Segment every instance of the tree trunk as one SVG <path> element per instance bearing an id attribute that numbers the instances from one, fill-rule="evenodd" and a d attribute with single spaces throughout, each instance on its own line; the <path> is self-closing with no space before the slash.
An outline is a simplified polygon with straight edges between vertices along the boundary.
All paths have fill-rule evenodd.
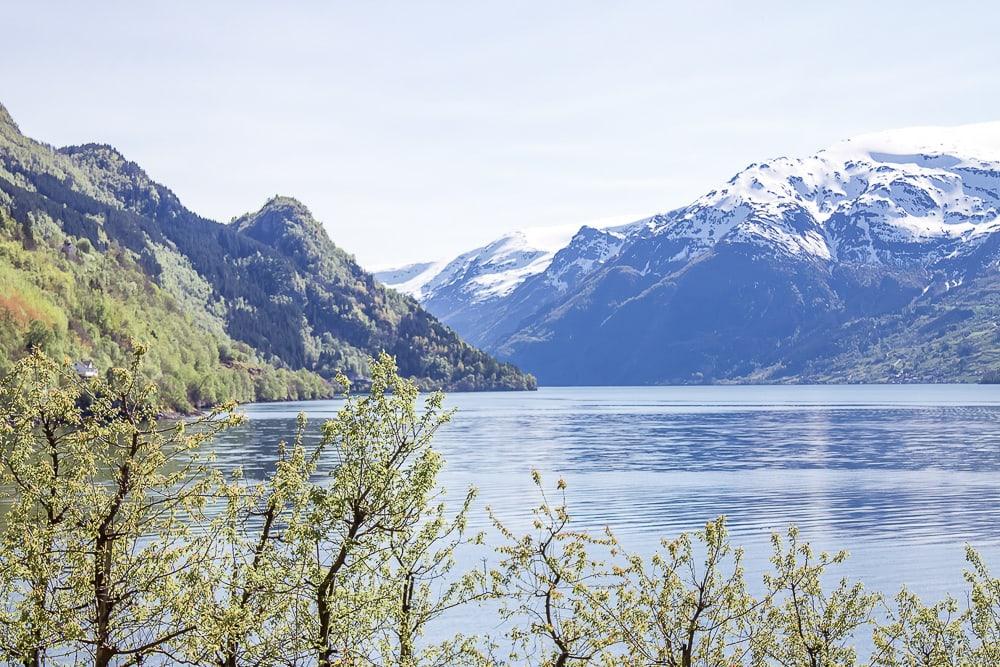
<path id="1" fill-rule="evenodd" d="M 43 663 L 43 655 L 41 649 L 37 648 L 30 649 L 27 654 L 23 659 L 22 664 L 26 667 L 42 667 Z"/>
<path id="2" fill-rule="evenodd" d="M 94 578 L 95 622 L 96 630 L 94 639 L 96 647 L 95 660 L 95 667 L 107 667 L 116 654 L 116 650 L 110 644 L 110 633 L 111 617 L 114 603 L 111 597 L 109 587 L 112 565 L 113 540 L 102 530 L 98 535 L 95 549 Z"/>
<path id="3" fill-rule="evenodd" d="M 251 573 L 256 573 L 261 564 L 264 553 L 268 543 L 272 538 L 272 533 L 279 509 L 272 496 L 268 504 L 268 508 L 265 514 L 260 536 L 254 549 L 252 562 L 249 569 Z M 241 643 L 246 642 L 246 636 L 230 639 L 222 650 L 222 656 L 216 664 L 220 667 L 237 667 Z M 238 609 L 244 613 L 251 599 L 253 593 L 245 583 L 238 602 Z"/>
<path id="4" fill-rule="evenodd" d="M 237 667 L 237 658 L 238 648 L 237 643 L 234 641 L 229 643 L 226 650 L 223 658 L 218 663 L 219 667 Z"/>
<path id="5" fill-rule="evenodd" d="M 414 632 L 411 615 L 412 611 L 412 600 L 415 587 L 415 579 L 413 573 L 407 573 L 406 582 L 403 589 L 401 603 L 401 616 L 399 632 L 399 667 L 412 667 L 413 663 L 414 641 Z"/>
<path id="6" fill-rule="evenodd" d="M 356 510 L 351 524 L 345 539 L 336 558 L 331 564 L 323 580 L 316 589 L 317 617 L 319 628 L 317 639 L 317 655 L 319 667 L 331 667 L 333 663 L 334 651 L 330 643 L 332 613 L 329 603 L 329 596 L 337 576 L 347 559 L 349 547 L 357 536 L 365 518 L 365 513 Z"/>
<path id="7" fill-rule="evenodd" d="M 33 623 L 31 628 L 32 642 L 32 647 L 27 650 L 22 662 L 25 667 L 42 667 L 44 660 L 43 633 L 38 624 Z M 45 612 L 45 602 L 48 583 L 44 578 L 38 577 L 33 584 L 34 592 L 31 597 L 35 600 L 36 611 Z M 51 540 L 45 548 L 45 553 L 52 554 Z"/>
<path id="8" fill-rule="evenodd" d="M 318 639 L 318 663 L 319 667 L 331 667 L 334 653 L 330 643 L 330 626 L 331 614 L 327 598 L 327 591 L 325 586 L 321 586 L 317 596 L 317 612 L 319 624 Z"/>

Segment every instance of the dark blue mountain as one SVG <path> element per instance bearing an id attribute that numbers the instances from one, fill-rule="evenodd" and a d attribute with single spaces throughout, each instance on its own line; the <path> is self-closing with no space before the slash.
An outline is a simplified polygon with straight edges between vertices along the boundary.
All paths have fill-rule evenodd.
<path id="1" fill-rule="evenodd" d="M 1000 366 L 997 324 L 1000 319 L 1000 122 L 954 128 L 913 128 L 858 137 L 804 159 L 783 158 L 749 166 L 721 187 L 686 206 L 613 231 L 582 230 L 541 269 L 526 276 L 478 317 L 483 324 L 452 322 L 460 333 L 536 374 L 543 384 L 634 384 L 748 381 L 974 381 Z M 423 295 L 424 305 L 450 323 L 448 315 L 434 310 L 441 291 Z"/>

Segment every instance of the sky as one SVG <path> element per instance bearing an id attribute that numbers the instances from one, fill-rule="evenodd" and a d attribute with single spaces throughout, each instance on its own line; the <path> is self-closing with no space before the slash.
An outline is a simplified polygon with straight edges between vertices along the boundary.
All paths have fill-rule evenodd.
<path id="1" fill-rule="evenodd" d="M 19 2 L 5 6 L 0 49 L 0 99 L 26 134 L 52 144 L 110 143 L 176 192 L 189 208 L 221 222 L 258 207 L 275 194 L 296 196 L 323 222 L 334 241 L 372 269 L 453 256 L 514 229 L 543 225 L 626 222 L 680 206 L 722 183 L 748 164 L 781 155 L 804 155 L 855 134 L 912 125 L 949 125 L 1000 119 L 1000 3 L 948 2 L 516 2 L 244 2 Z"/>

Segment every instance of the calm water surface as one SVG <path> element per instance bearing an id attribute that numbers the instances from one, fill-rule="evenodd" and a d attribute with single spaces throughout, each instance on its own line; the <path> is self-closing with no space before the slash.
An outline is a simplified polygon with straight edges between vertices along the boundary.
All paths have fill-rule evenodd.
<path id="1" fill-rule="evenodd" d="M 630 549 L 649 553 L 662 537 L 698 527 L 720 514 L 728 515 L 734 541 L 747 547 L 748 575 L 755 578 L 766 566 L 769 534 L 795 522 L 806 537 L 824 549 L 848 548 L 852 556 L 840 572 L 889 593 L 904 583 L 926 597 L 962 592 L 963 544 L 970 543 L 982 550 L 1000 573 L 1000 533 L 995 518 L 1000 505 L 1000 386 L 901 386 L 663 387 L 621 388 L 544 388 L 534 393 L 449 394 L 446 402 L 458 412 L 435 441 L 447 460 L 442 482 L 456 501 L 470 484 L 481 490 L 473 525 L 487 527 L 486 503 L 512 524 L 525 525 L 535 498 L 529 472 L 538 468 L 553 484 L 558 475 L 569 481 L 571 511 L 580 526 L 598 529 L 610 524 Z M 298 411 L 308 413 L 313 431 L 339 408 L 337 400 L 245 406 L 250 422 L 220 443 L 220 461 L 263 473 L 278 438 L 291 436 Z"/>

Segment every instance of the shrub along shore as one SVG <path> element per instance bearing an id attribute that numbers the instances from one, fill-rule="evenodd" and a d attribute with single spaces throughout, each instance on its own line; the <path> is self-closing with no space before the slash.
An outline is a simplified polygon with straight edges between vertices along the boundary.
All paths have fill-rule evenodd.
<path id="1" fill-rule="evenodd" d="M 369 393 L 354 397 L 341 377 L 347 398 L 337 417 L 323 424 L 319 442 L 306 444 L 304 415 L 286 441 L 275 443 L 272 473 L 258 481 L 213 467 L 209 447 L 215 435 L 242 422 L 232 403 L 185 422 L 162 420 L 157 391 L 140 373 L 141 347 L 131 365 L 88 380 L 37 352 L 19 361 L 0 383 L 0 529 L 0 654 L 11 665 L 73 664 L 320 665 L 657 665 L 674 667 L 756 665 L 823 667 L 858 665 L 857 638 L 870 637 L 872 666 L 1000 665 L 1000 585 L 974 550 L 968 549 L 967 589 L 961 598 L 926 603 L 905 589 L 888 597 L 846 580 L 829 584 L 847 553 L 815 553 L 794 528 L 774 536 L 770 571 L 763 578 L 761 595 L 751 595 L 742 565 L 742 551 L 729 542 L 724 517 L 710 522 L 700 531 L 667 539 L 651 558 L 630 554 L 620 546 L 612 529 L 598 535 L 575 530 L 565 499 L 566 484 L 533 477 L 539 494 L 530 529 L 520 532 L 494 518 L 496 545 L 466 527 L 475 494 L 470 488 L 456 512 L 443 506 L 437 476 L 444 462 L 432 446 L 434 432 L 450 418 L 439 392 L 421 398 L 415 384 L 399 377 L 392 357 L 373 359 Z M 460 572 L 454 553 L 473 544 L 495 549 L 495 566 Z M 455 619 L 496 613 L 495 622 L 476 622 L 473 628 L 498 627 L 503 636 L 463 634 Z"/>

